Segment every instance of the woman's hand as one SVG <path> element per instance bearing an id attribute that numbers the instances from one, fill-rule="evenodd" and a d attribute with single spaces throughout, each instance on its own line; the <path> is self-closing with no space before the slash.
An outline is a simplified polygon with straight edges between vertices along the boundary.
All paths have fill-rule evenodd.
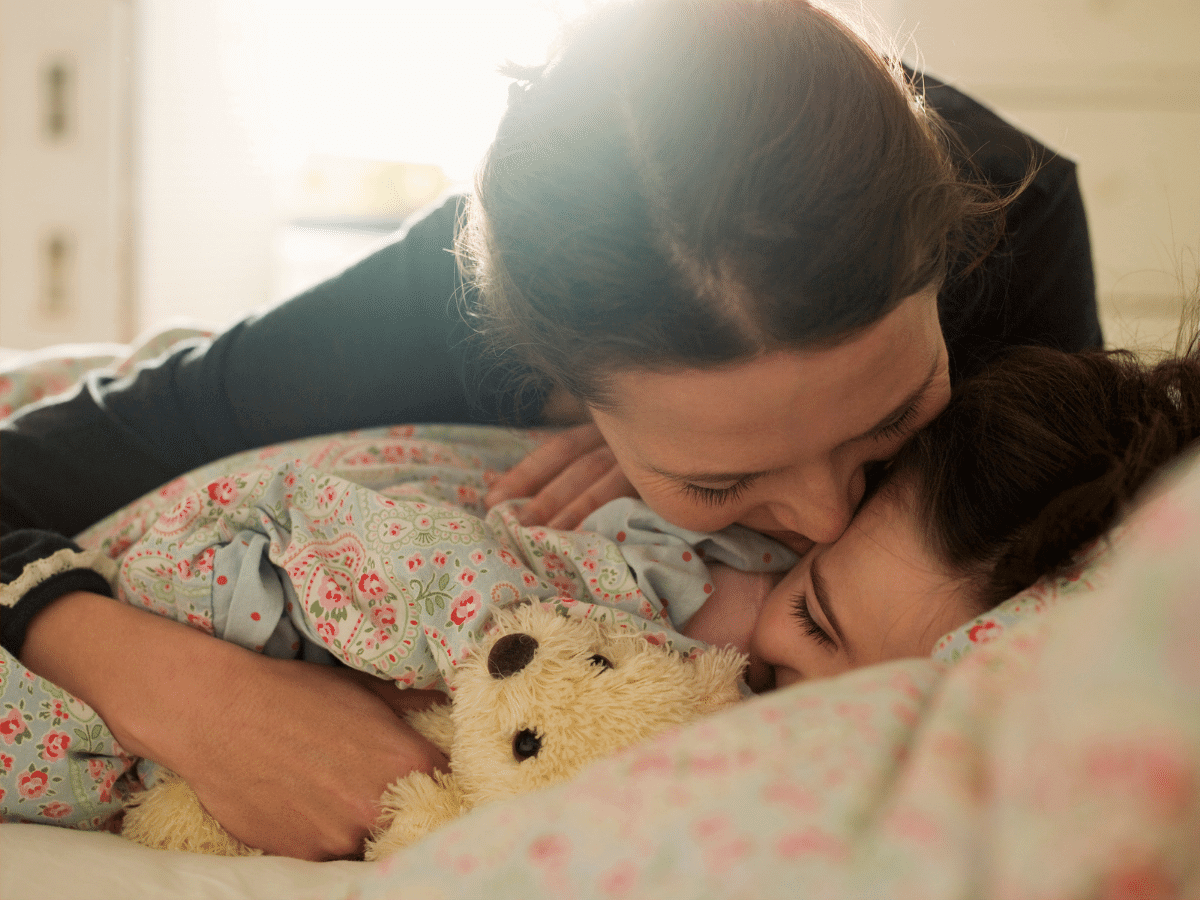
<path id="1" fill-rule="evenodd" d="M 507 499 L 531 497 L 518 514 L 523 525 L 543 525 L 566 530 L 574 529 L 592 512 L 611 500 L 624 496 L 636 497 L 637 493 L 618 465 L 599 430 L 594 424 L 589 423 L 570 428 L 549 437 L 519 463 L 492 484 L 484 500 L 489 508 Z"/>
<path id="2" fill-rule="evenodd" d="M 98 595 L 78 592 L 59 599 L 33 619 L 20 655 L 24 664 L 96 708 L 126 752 L 158 761 L 186 779 L 215 818 L 239 840 L 272 853 L 314 860 L 357 856 L 379 813 L 378 801 L 387 785 L 412 771 L 430 772 L 448 766 L 445 757 L 399 718 L 398 712 L 439 699 L 437 692 L 398 690 L 387 682 L 341 668 L 264 657 L 177 623 Z"/>
<path id="3" fill-rule="evenodd" d="M 244 842 L 272 853 L 310 859 L 360 856 L 363 842 L 380 816 L 379 800 L 390 783 L 414 771 L 449 769 L 445 757 L 397 716 L 402 711 L 429 705 L 442 697 L 439 692 L 398 690 L 393 683 L 347 669 L 246 654 L 236 672 L 227 670 L 225 708 L 211 710 L 218 715 L 218 725 L 192 737 L 191 746 L 176 745 L 188 759 L 173 767 L 193 786 L 205 807 L 226 829 Z"/>

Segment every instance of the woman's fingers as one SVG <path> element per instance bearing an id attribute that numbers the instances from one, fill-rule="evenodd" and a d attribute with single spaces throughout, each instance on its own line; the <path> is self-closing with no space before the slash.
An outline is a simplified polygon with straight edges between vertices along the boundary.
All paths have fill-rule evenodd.
<path id="1" fill-rule="evenodd" d="M 566 529 L 573 528 L 596 507 L 588 504 L 595 502 L 602 503 L 611 498 L 597 498 L 595 489 L 616 467 L 615 459 L 607 446 L 601 446 L 575 459 L 519 508 L 518 517 L 522 525 L 546 525 Z"/>
<path id="2" fill-rule="evenodd" d="M 398 715 L 426 709 L 436 704 L 449 702 L 449 698 L 443 691 L 399 687 L 397 683 L 388 679 L 376 677 L 366 672 L 355 670 L 345 670 L 345 674 L 377 695 Z"/>
<path id="3" fill-rule="evenodd" d="M 570 530 L 577 528 L 595 510 L 612 500 L 622 497 L 638 497 L 637 491 L 614 460 L 607 469 L 581 492 L 573 489 L 565 491 L 569 502 L 559 506 L 545 524 L 557 529 Z M 525 522 L 525 510 L 522 509 L 522 521 Z M 555 503 L 551 501 L 550 506 L 555 507 Z M 575 496 L 572 501 L 568 496 Z"/>
<path id="4" fill-rule="evenodd" d="M 484 501 L 490 507 L 506 499 L 529 497 L 517 514 L 523 525 L 545 525 L 566 530 L 575 528 L 598 507 L 618 497 L 638 495 L 618 465 L 599 430 L 593 423 L 567 429 L 551 436 L 517 465 L 494 482 Z"/>
<path id="5" fill-rule="evenodd" d="M 550 436 L 515 466 L 493 482 L 485 498 L 485 503 L 489 508 L 505 500 L 534 496 L 579 458 L 605 444 L 604 439 L 594 424 L 588 423 L 563 430 Z"/>
<path id="6" fill-rule="evenodd" d="M 387 683 L 342 668 L 255 656 L 243 659 L 249 676 L 237 701 L 226 706 L 224 720 L 212 723 L 212 731 L 220 736 L 221 752 L 194 755 L 179 767 L 211 814 L 229 831 L 244 842 L 272 853 L 308 859 L 326 859 L 356 856 L 379 814 L 379 801 L 388 784 L 414 771 L 429 772 L 449 766 L 444 755 L 398 717 L 385 689 L 398 699 L 408 694 Z M 436 698 L 422 690 L 404 698 L 421 706 Z"/>

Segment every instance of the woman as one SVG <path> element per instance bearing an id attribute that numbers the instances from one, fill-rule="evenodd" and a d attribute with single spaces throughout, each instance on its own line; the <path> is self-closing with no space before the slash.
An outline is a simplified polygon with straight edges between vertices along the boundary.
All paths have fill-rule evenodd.
<path id="1" fill-rule="evenodd" d="M 951 375 L 967 373 L 1000 346 L 1040 341 L 1072 350 L 1100 344 L 1087 235 L 1073 168 L 952 89 L 924 80 L 924 96 L 841 20 L 806 2 L 642 3 L 614 5 L 568 34 L 550 66 L 521 76 L 482 173 L 462 243 L 467 280 L 448 251 L 462 206 L 456 198 L 414 223 L 392 244 L 326 284 L 121 382 L 96 377 L 77 396 L 7 422 L 3 434 L 4 579 L 13 583 L 34 565 L 53 570 L 35 589 L 5 596 L 6 645 L 31 668 L 95 706 L 130 752 L 158 759 L 188 779 L 217 818 L 242 840 L 277 852 L 314 858 L 353 854 L 370 825 L 382 786 L 413 767 L 427 770 L 445 761 L 396 722 L 386 704 L 405 702 L 339 672 L 256 657 L 110 602 L 63 538 L 182 471 L 235 450 L 307 434 L 396 421 L 564 422 L 586 410 L 594 420 L 553 440 L 499 484 L 490 500 L 539 490 L 529 514 L 570 528 L 603 501 L 635 488 L 662 516 L 684 527 L 712 529 L 735 521 L 786 539 L 795 549 L 837 537 L 863 494 L 868 464 L 887 459 L 946 402 Z M 343 773 L 295 798 L 289 786 L 309 771 L 335 772 Z M 1025 189 L 1002 201 L 982 181 Z M 480 352 L 475 329 L 494 352 Z"/>

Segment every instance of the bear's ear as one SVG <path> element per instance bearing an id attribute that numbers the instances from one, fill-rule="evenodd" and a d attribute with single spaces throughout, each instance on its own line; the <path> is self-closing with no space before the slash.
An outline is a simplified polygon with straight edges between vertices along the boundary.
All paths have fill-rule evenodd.
<path id="1" fill-rule="evenodd" d="M 506 678 L 524 669 L 535 656 L 539 645 L 536 639 L 526 633 L 515 633 L 505 635 L 496 641 L 488 655 L 487 668 L 489 675 L 496 679 Z"/>

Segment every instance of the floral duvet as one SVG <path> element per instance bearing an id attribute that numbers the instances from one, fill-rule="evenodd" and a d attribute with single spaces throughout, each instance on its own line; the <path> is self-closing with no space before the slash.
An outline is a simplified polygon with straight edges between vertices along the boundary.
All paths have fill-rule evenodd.
<path id="1" fill-rule="evenodd" d="M 1200 897 L 1200 507 L 1200 467 L 1189 460 L 1073 578 L 1044 582 L 942 639 L 932 658 L 902 661 L 776 692 L 596 764 L 566 785 L 480 809 L 381 864 L 209 858 L 149 851 L 109 834 L 27 824 L 0 825 L 0 897 L 18 897 L 720 897 L 939 898 Z M 80 538 L 119 560 L 117 583 L 125 598 L 221 634 L 232 622 L 242 643 L 292 642 L 309 655 L 327 653 L 418 686 L 437 682 L 477 623 L 484 599 L 502 602 L 525 590 L 623 620 L 665 640 L 676 640 L 665 612 L 620 584 L 621 568 L 613 562 L 607 599 L 589 593 L 586 555 L 555 554 L 554 535 L 521 548 L 519 533 L 498 518 L 483 552 L 476 533 L 440 564 L 433 549 L 410 571 L 387 571 L 379 548 L 349 546 L 310 529 L 301 540 L 256 505 L 241 518 L 193 516 L 187 500 L 210 511 L 258 489 L 266 471 L 277 489 L 295 474 L 319 511 L 323 477 L 337 486 L 329 507 L 368 523 L 373 503 L 425 503 L 438 548 L 454 540 L 447 509 L 473 510 L 486 472 L 520 457 L 530 438 L 504 431 L 424 428 L 332 436 L 246 455 L 239 465 L 205 469 L 119 512 Z M 4 657 L 0 677 L 0 788 L 60 798 L 29 800 L 84 826 L 100 825 L 133 773 L 93 711 Z M 233 549 L 260 539 L 289 555 L 281 569 L 300 573 L 279 591 L 271 631 L 253 632 L 269 610 L 232 601 L 221 621 L 204 605 L 222 574 L 257 557 Z M 396 474 L 435 463 L 442 473 L 417 490 Z M 73 760 L 69 785 L 39 784 L 35 771 L 58 772 L 65 756 Z M 292 618 L 286 604 L 323 599 L 322 616 Z M 413 603 L 428 614 L 408 618 Z"/>

